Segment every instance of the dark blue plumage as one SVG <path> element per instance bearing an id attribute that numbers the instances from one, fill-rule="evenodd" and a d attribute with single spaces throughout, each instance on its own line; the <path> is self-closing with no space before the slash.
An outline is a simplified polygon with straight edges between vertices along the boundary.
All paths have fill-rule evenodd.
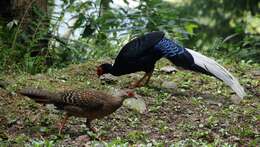
<path id="1" fill-rule="evenodd" d="M 183 47 L 178 44 L 173 40 L 168 39 L 164 37 L 153 47 L 153 49 L 169 60 L 174 64 L 188 70 L 192 70 L 198 72 L 204 73 L 205 74 L 215 76 L 213 75 L 204 69 L 196 65 L 194 62 L 193 56 Z"/>
<path id="2" fill-rule="evenodd" d="M 136 72 L 139 71 L 144 71 L 146 74 L 141 80 L 137 82 L 137 86 L 146 77 L 150 78 L 154 69 L 156 62 L 163 57 L 169 59 L 172 63 L 185 69 L 192 70 L 206 74 L 213 75 L 202 68 L 196 65 L 192 56 L 185 48 L 179 45 L 175 41 L 165 38 L 163 32 L 152 32 L 140 37 L 136 38 L 132 40 L 123 47 L 116 58 L 113 65 L 106 63 L 101 65 L 98 69 L 98 75 L 101 75 L 105 73 L 109 73 L 113 75 L 118 76 Z"/>
<path id="3" fill-rule="evenodd" d="M 169 59 L 172 58 L 178 54 L 180 54 L 184 53 L 184 50 L 186 50 L 175 42 L 171 40 L 164 37 L 164 38 L 161 39 L 153 48 L 159 52 L 165 57 Z"/>
<path id="4" fill-rule="evenodd" d="M 100 76 L 103 74 L 108 73 L 117 76 L 128 74 L 140 71 L 144 71 L 145 73 L 144 77 L 138 81 L 139 82 L 134 83 L 132 87 L 142 86 L 142 84 L 147 84 L 153 72 L 156 62 L 163 57 L 167 58 L 169 60 L 174 64 L 185 69 L 194 71 L 213 76 L 223 81 L 228 85 L 242 98 L 245 94 L 243 87 L 239 83 L 237 79 L 232 76 L 226 69 L 213 60 L 197 52 L 183 47 L 179 45 L 174 41 L 166 38 L 163 32 L 152 32 L 134 39 L 132 40 L 123 47 L 116 58 L 113 65 L 106 63 L 99 66 L 96 73 Z M 146 78 L 147 78 L 145 83 L 141 82 Z"/>
<path id="5" fill-rule="evenodd" d="M 123 46 L 121 50 L 117 56 L 113 65 L 107 63 L 103 64 L 99 67 L 97 71 L 99 76 L 105 73 L 110 73 L 113 75 L 118 76 L 136 72 L 139 71 L 143 71 L 147 73 L 149 73 L 153 72 L 156 61 L 160 59 L 163 56 L 155 50 L 153 49 L 154 45 L 158 43 L 164 36 L 164 32 L 152 32 L 134 39 L 129 42 L 124 46 Z"/>

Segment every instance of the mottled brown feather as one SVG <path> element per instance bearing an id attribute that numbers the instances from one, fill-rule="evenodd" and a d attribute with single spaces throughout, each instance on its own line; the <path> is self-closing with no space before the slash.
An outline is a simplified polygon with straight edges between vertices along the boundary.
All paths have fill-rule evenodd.
<path id="1" fill-rule="evenodd" d="M 101 118 L 114 112 L 115 111 L 122 105 L 124 98 L 120 97 L 115 97 L 100 91 L 92 90 L 76 90 L 66 91 L 55 93 L 49 92 L 45 90 L 36 89 L 32 88 L 27 88 L 20 91 L 21 94 L 29 97 L 40 103 L 53 104 L 59 108 L 60 109 L 62 109 L 66 111 L 68 115 L 80 117 L 85 117 L 91 120 L 98 118 Z"/>

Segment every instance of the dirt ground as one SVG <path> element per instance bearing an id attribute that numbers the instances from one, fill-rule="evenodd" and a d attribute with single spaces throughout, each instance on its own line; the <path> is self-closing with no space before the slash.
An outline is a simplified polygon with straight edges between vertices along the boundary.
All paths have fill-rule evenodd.
<path id="1" fill-rule="evenodd" d="M 110 82 L 102 81 L 95 76 L 95 68 L 100 62 L 90 61 L 84 64 L 72 65 L 63 69 L 51 69 L 43 74 L 31 75 L 24 73 L 6 73 L 0 77 L 3 80 L 8 81 L 9 85 L 5 89 L 0 87 L 0 146 L 35 146 L 39 145 L 46 146 L 57 146 L 104 145 L 130 145 L 137 146 L 141 144 L 151 146 L 163 146 L 173 144 L 177 146 L 189 145 L 194 146 L 208 145 L 217 146 L 255 146 L 260 145 L 260 77 L 257 73 L 260 69 L 260 65 L 252 65 L 244 64 L 239 66 L 225 65 L 240 81 L 245 88 L 247 93 L 247 97 L 236 105 L 236 100 L 232 99 L 233 94 L 230 88 L 214 78 L 195 73 L 184 71 L 179 71 L 175 73 L 169 74 L 162 72 L 158 69 L 170 63 L 164 61 L 160 61 L 151 80 L 149 86 L 136 89 L 137 94 L 140 95 L 145 102 L 147 107 L 147 112 L 141 114 L 124 106 L 113 114 L 103 119 L 94 121 L 93 124 L 99 130 L 97 134 L 88 130 L 85 126 L 85 119 L 79 118 L 71 117 L 65 129 L 63 134 L 58 134 L 58 124 L 63 117 L 63 113 L 58 111 L 51 105 L 43 106 L 38 104 L 26 97 L 17 94 L 16 91 L 27 86 L 47 89 L 51 91 L 56 91 L 68 89 L 80 89 L 89 88 L 102 90 L 107 92 L 115 89 L 119 89 L 125 87 L 131 82 L 141 77 L 143 73 L 133 74 L 119 77 Z M 170 81 L 176 83 L 176 88 L 169 89 L 161 86 L 164 81 Z M 102 141 L 95 141 L 96 137 L 102 138 Z"/>

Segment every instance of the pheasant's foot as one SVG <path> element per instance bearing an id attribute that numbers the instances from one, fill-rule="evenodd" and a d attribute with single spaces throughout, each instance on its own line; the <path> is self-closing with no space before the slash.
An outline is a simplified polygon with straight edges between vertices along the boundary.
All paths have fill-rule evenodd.
<path id="1" fill-rule="evenodd" d="M 93 133 L 88 134 L 91 139 L 93 140 L 102 141 L 102 139 L 97 135 L 98 129 L 97 129 L 93 127 L 89 127 L 89 130 Z"/>
<path id="2" fill-rule="evenodd" d="M 88 136 L 92 139 L 91 140 L 103 141 L 102 138 L 101 138 L 97 136 Z"/>
<path id="3" fill-rule="evenodd" d="M 96 137 L 96 140 L 101 141 L 102 141 L 102 138 L 98 137 Z"/>
<path id="4" fill-rule="evenodd" d="M 91 120 L 86 119 L 86 125 L 89 129 L 91 131 L 95 133 L 99 131 L 95 128 L 91 126 Z"/>
<path id="5" fill-rule="evenodd" d="M 141 87 L 145 85 L 143 83 L 135 82 L 133 83 L 131 83 L 128 87 L 132 89 L 139 87 Z"/>
<path id="6" fill-rule="evenodd" d="M 59 136 L 61 134 L 67 121 L 69 117 L 70 116 L 66 114 L 65 117 L 61 123 L 59 123 Z"/>
<path id="7" fill-rule="evenodd" d="M 59 131 L 59 135 L 61 135 L 64 129 L 64 124 L 60 123 L 58 125 Z"/>
<path id="8" fill-rule="evenodd" d="M 97 133 L 98 131 L 99 130 L 94 127 L 91 127 L 89 128 L 92 132 Z"/>
<path id="9" fill-rule="evenodd" d="M 141 87 L 147 85 L 151 77 L 153 72 L 148 72 L 150 73 L 145 73 L 145 75 L 138 81 L 130 84 L 129 88 L 133 88 L 132 89 L 137 87 Z"/>

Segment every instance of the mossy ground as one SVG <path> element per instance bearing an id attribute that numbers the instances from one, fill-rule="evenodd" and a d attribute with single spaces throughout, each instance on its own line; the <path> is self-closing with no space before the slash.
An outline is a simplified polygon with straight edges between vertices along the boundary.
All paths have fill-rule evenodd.
<path id="1" fill-rule="evenodd" d="M 141 77 L 143 73 L 121 76 L 115 83 L 105 83 L 99 80 L 95 74 L 95 68 L 101 61 L 90 60 L 83 64 L 73 65 L 63 69 L 51 69 L 47 72 L 43 74 L 31 75 L 24 73 L 8 73 L 1 75 L 1 79 L 11 82 L 6 90 L 0 88 L 0 146 L 6 146 L 10 145 L 17 146 L 23 145 L 34 146 L 44 145 L 49 146 L 69 145 L 73 146 L 87 144 L 97 144 L 97 141 L 90 141 L 85 135 L 100 136 L 103 140 L 102 144 L 107 145 L 123 144 L 128 145 L 135 145 L 139 144 L 163 146 L 172 144 L 181 145 L 191 145 L 226 146 L 231 145 L 256 146 L 260 144 L 260 75 L 253 75 L 253 71 L 260 70 L 260 66 L 257 64 L 242 63 L 236 64 L 223 64 L 239 79 L 241 83 L 246 89 L 248 96 L 238 104 L 232 103 L 231 99 L 232 91 L 221 82 L 213 78 L 192 72 L 180 71 L 174 74 L 167 74 L 159 71 L 160 67 L 170 64 L 166 60 L 162 60 L 157 64 L 156 69 L 149 86 L 135 89 L 136 91 L 145 101 L 148 109 L 144 114 L 140 114 L 125 107 L 122 107 L 113 114 L 101 120 L 94 121 L 93 124 L 100 131 L 96 134 L 91 133 L 84 125 L 85 119 L 72 117 L 70 119 L 63 134 L 58 134 L 57 124 L 63 116 L 63 112 L 56 111 L 53 107 L 40 105 L 29 99 L 15 93 L 15 91 L 28 86 L 48 89 L 52 91 L 71 89 L 92 88 L 107 91 L 126 87 L 131 82 Z M 169 90 L 160 86 L 163 81 L 172 81 L 178 84 L 176 90 Z"/>

